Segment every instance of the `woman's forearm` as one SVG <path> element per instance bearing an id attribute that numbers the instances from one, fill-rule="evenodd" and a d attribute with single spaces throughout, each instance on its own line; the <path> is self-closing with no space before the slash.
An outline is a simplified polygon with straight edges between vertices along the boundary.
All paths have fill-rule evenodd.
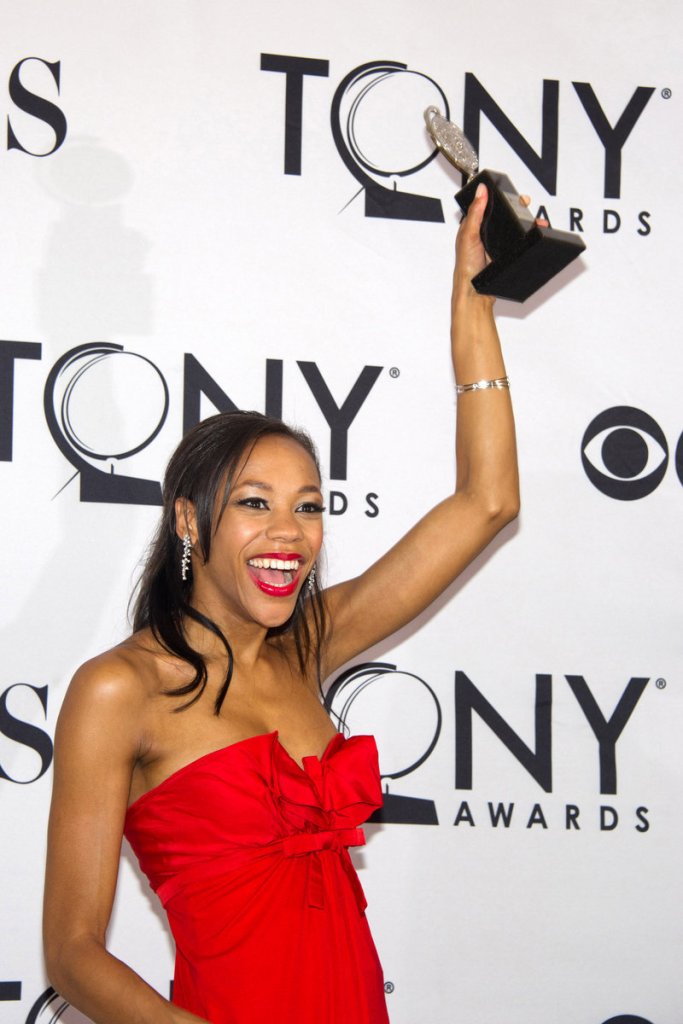
<path id="1" fill-rule="evenodd" d="M 46 957 L 49 980 L 60 995 L 97 1024 L 207 1024 L 202 1019 L 174 1005 L 162 997 L 132 970 L 107 951 L 96 938 L 85 936 L 56 940 L 52 953 L 46 943 Z"/>
<path id="2" fill-rule="evenodd" d="M 519 505 L 519 490 L 514 423 L 509 389 L 504 387 L 460 393 L 457 398 L 456 469 L 457 489 L 484 503 L 490 515 L 502 525 L 516 515 Z M 451 342 L 456 383 L 462 385 L 505 378 L 506 371 L 494 318 L 492 300 L 475 292 L 468 280 L 463 280 L 456 270 L 453 296 Z"/>

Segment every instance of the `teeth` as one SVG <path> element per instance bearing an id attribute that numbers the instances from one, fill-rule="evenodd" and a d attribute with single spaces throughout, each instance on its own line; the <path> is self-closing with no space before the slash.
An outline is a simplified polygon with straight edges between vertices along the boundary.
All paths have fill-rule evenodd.
<path id="1" fill-rule="evenodd" d="M 264 569 L 277 569 L 285 571 L 290 570 L 296 570 L 300 564 L 298 559 L 289 560 L 268 558 L 255 558 L 248 560 L 248 564 L 255 568 Z"/>

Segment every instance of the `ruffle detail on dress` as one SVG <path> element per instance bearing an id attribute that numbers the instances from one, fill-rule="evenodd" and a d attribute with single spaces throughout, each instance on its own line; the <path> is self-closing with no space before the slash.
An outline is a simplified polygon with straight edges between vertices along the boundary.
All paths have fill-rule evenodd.
<path id="1" fill-rule="evenodd" d="M 275 734 L 273 738 L 271 753 L 273 763 L 271 785 L 284 823 L 299 831 L 309 831 L 350 828 L 360 825 L 382 804 L 381 786 L 376 746 L 373 736 L 354 736 L 347 739 L 341 733 L 333 737 L 321 758 L 313 756 L 303 758 L 303 768 L 289 755 Z"/>

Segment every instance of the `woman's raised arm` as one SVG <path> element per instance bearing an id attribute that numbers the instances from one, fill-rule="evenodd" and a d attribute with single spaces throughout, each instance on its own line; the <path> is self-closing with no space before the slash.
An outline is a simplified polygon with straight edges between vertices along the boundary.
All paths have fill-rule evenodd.
<path id="1" fill-rule="evenodd" d="M 47 969 L 51 983 L 62 996 L 98 1024 L 189 1024 L 200 1019 L 168 1003 L 134 972 L 105 950 L 105 938 L 115 892 L 123 828 L 132 771 L 142 743 L 142 686 L 124 659 L 111 652 L 82 667 L 73 679 L 60 713 L 55 740 L 55 773 L 49 829 L 44 915 L 44 938 Z"/>
<path id="2" fill-rule="evenodd" d="M 332 626 L 324 663 L 326 675 L 410 621 L 429 605 L 491 540 L 499 530 L 518 514 L 519 494 L 514 427 L 509 389 L 493 387 L 459 394 L 457 404 L 456 439 L 456 489 L 411 529 L 393 548 L 363 574 L 325 591 Z M 451 340 L 456 383 L 461 386 L 484 380 L 495 381 L 505 377 L 505 369 L 492 311 L 493 299 L 476 293 L 470 281 L 487 263 L 479 233 L 487 198 L 485 186 L 481 186 L 458 232 L 453 282 Z"/>

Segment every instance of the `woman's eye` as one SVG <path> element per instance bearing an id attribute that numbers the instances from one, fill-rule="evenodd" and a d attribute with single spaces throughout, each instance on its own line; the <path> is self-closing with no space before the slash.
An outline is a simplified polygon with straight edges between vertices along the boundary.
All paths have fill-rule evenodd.
<path id="1" fill-rule="evenodd" d="M 268 507 L 265 499 L 260 497 L 249 497 L 238 500 L 237 504 L 244 507 L 255 509 L 263 509 Z"/>
<path id="2" fill-rule="evenodd" d="M 310 514 L 321 514 L 325 511 L 325 507 L 321 503 L 313 502 L 306 502 L 298 507 L 298 511 Z"/>

